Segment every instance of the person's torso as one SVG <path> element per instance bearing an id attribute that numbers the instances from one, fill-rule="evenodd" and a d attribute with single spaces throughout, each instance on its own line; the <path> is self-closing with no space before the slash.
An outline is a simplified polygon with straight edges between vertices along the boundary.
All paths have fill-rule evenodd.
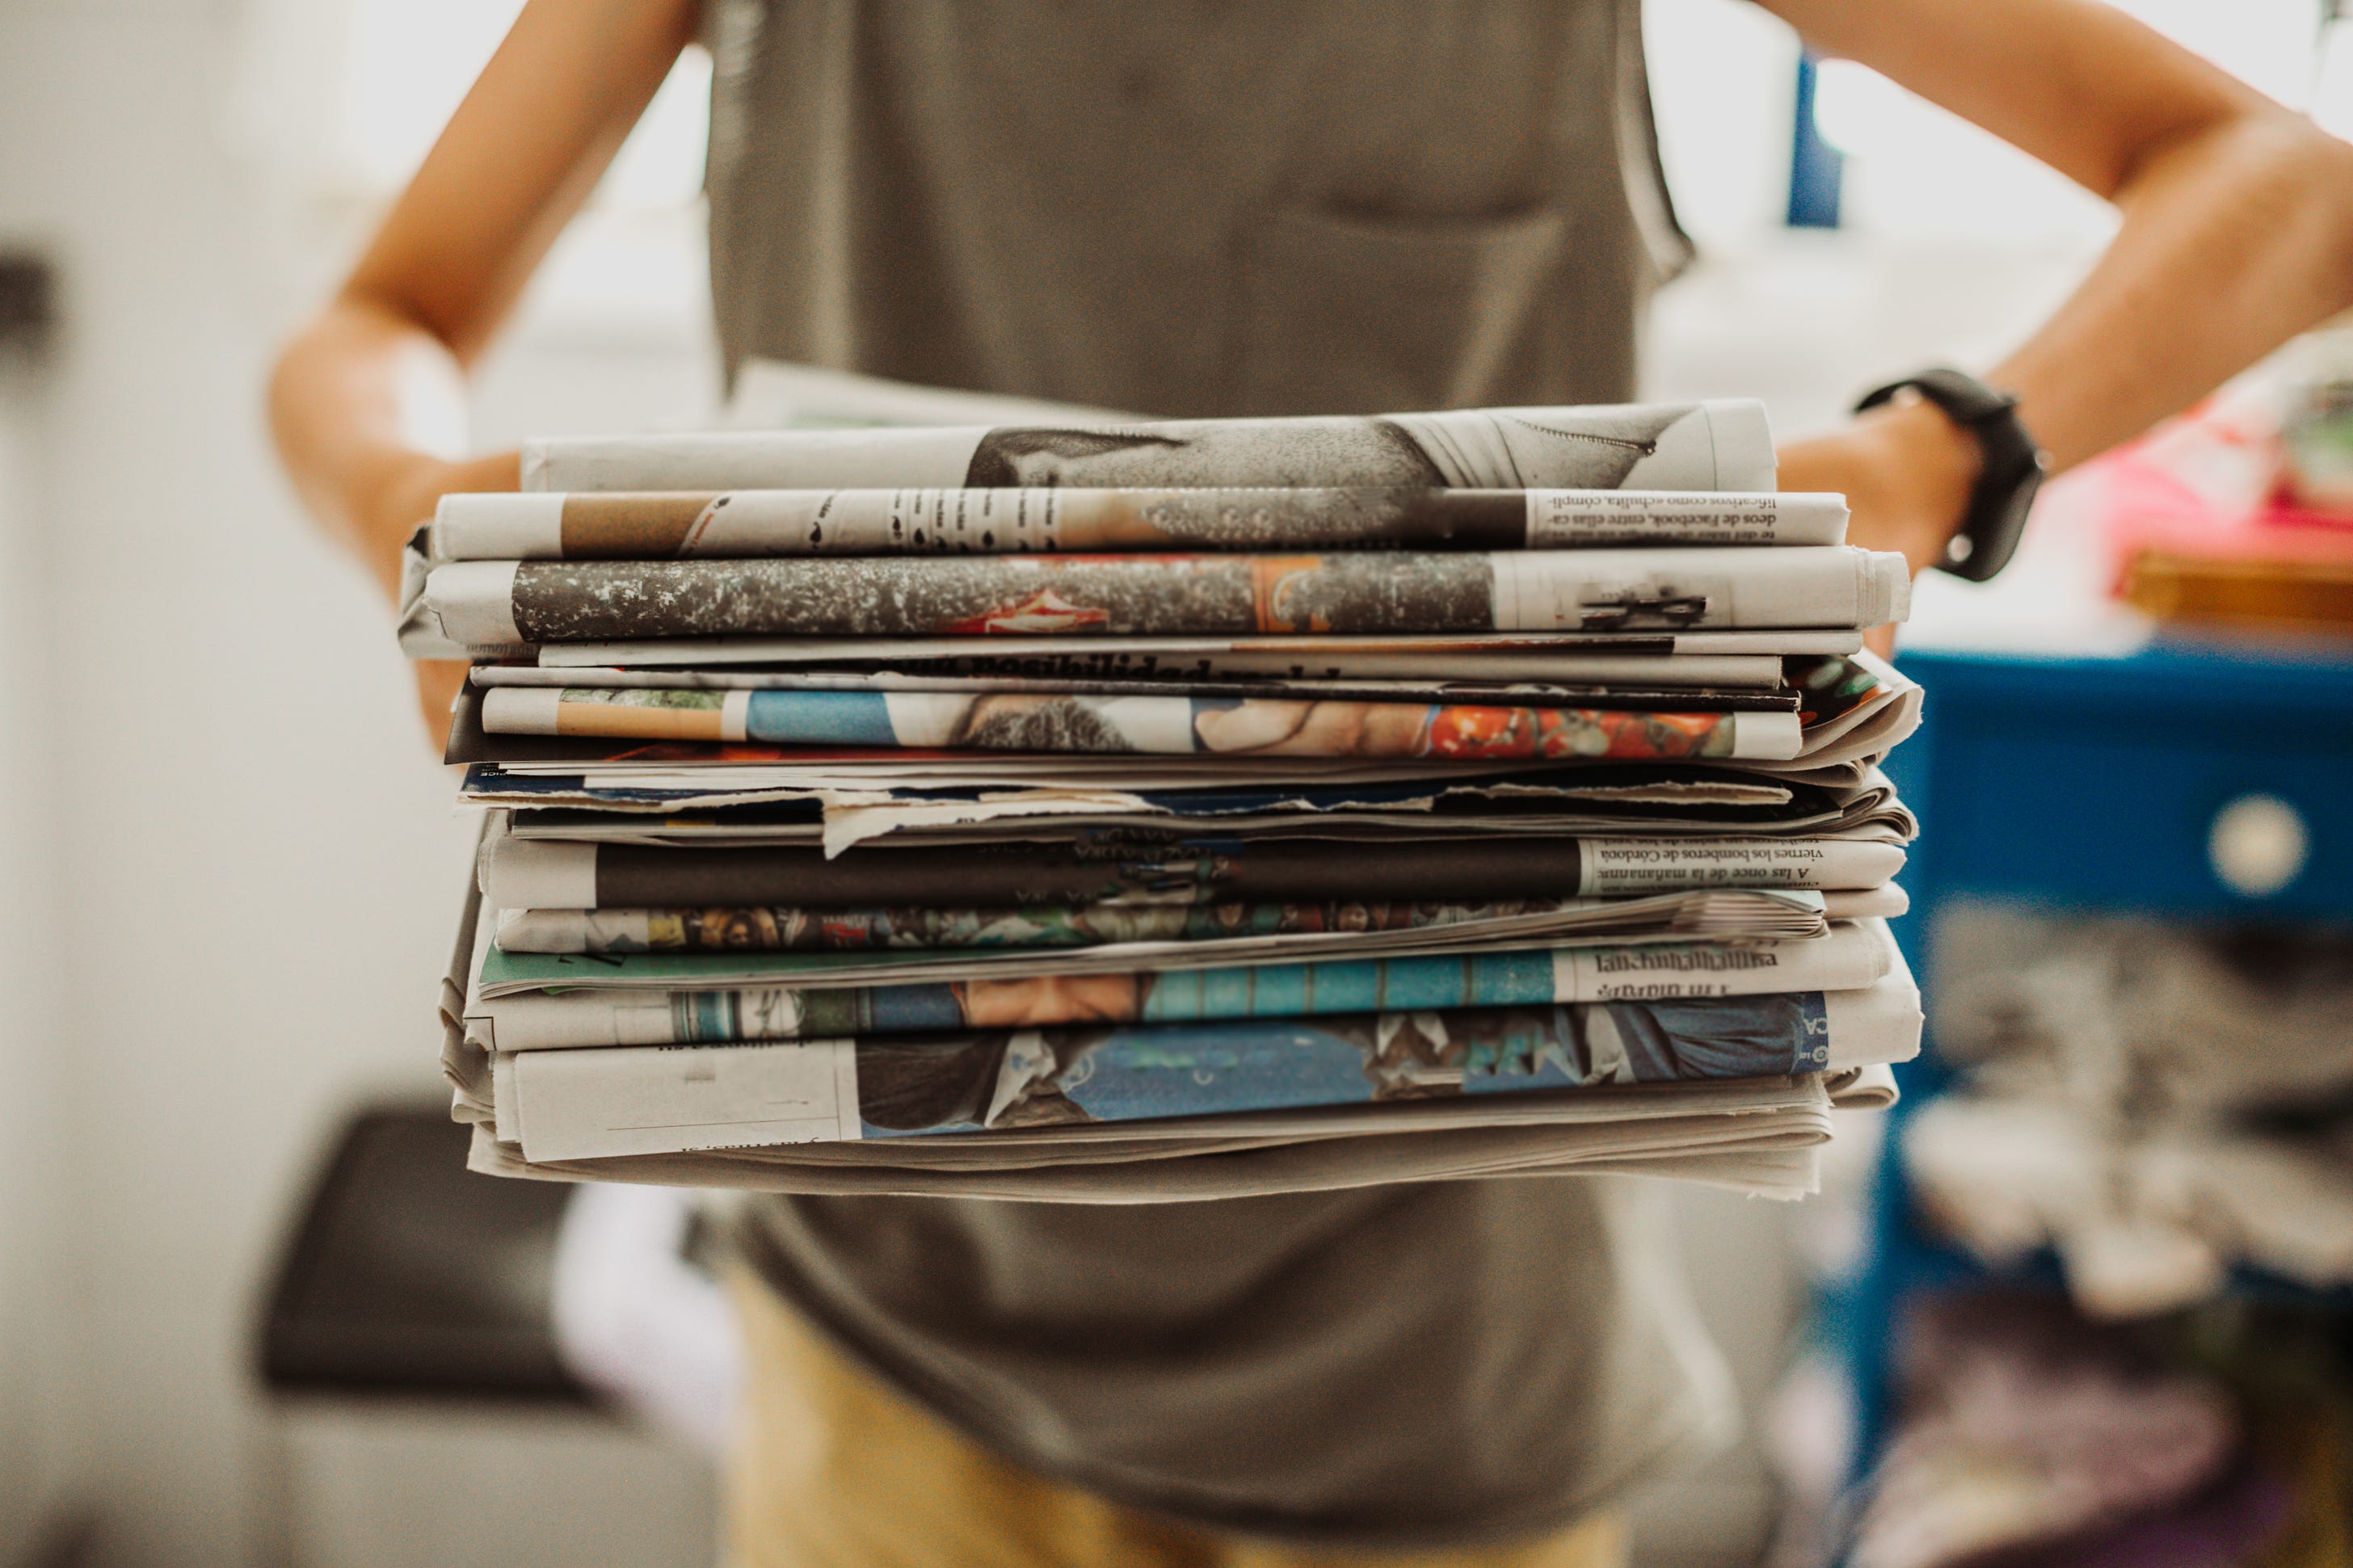
<path id="1" fill-rule="evenodd" d="M 847 1352 L 987 1445 L 1028 1467 L 1137 1506 L 1209 1526 L 1378 1549 L 1446 1546 L 1556 1527 L 1722 1437 L 1729 1412 L 1725 1374 L 1692 1311 L 1657 1195 L 1611 1177 L 1567 1177 L 1429 1184 L 1207 1202 L 1111 1206 L 926 1198 L 777 1197 L 746 1206 L 740 1231 L 749 1262 Z"/>
<path id="2" fill-rule="evenodd" d="M 1106 5 L 981 0 L 711 0 L 714 78 L 710 186 L 714 310 L 730 367 L 753 355 L 1168 416 L 1332 413 L 1628 398 L 1641 301 L 1684 254 L 1658 177 L 1633 0 L 1154 0 Z M 1451 1184 L 1133 1208 L 881 1199 L 779 1198 L 750 1211 L 751 1254 L 768 1278 L 860 1358 L 982 1438 L 1035 1468 L 1207 1522 L 1377 1542 L 1532 1528 L 1604 1498 L 1721 1414 L 1720 1378 L 1649 1222 L 1620 1186 L 1575 1179 Z"/>
<path id="3" fill-rule="evenodd" d="M 754 355 L 1171 416 L 1362 412 L 1501 403 L 1612 401 L 1631 395 L 1636 315 L 1650 287 L 1685 255 L 1658 175 L 1634 0 L 1162 0 L 1113 4 L 712 0 L 713 104 L 710 174 L 713 301 L 729 364 Z"/>

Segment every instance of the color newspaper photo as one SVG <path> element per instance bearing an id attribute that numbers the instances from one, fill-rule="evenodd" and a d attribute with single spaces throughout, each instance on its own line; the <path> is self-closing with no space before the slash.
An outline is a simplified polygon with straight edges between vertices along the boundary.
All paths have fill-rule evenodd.
<path id="1" fill-rule="evenodd" d="M 1785 758 L 1798 754 L 1800 725 L 1787 713 L 1648 712 L 1573 707 L 1282 700 L 1278 698 L 793 690 L 497 688 L 482 700 L 485 732 L 786 745 L 809 744 L 1037 752 L 1261 754 L 1318 757 L 1655 761 L 1663 759 Z"/>
<path id="2" fill-rule="evenodd" d="M 1824 1016 L 1820 995 L 1746 998 L 1738 1005 L 1646 1004 L 1384 1013 L 1298 1024 L 1276 1030 L 1220 1028 L 1021 1029 L 900 1046 L 861 1039 L 857 1045 L 858 1112 L 871 1135 L 1226 1113 L 1232 1111 L 1577 1088 L 1600 1083 L 1783 1075 L 1819 1070 L 1813 1042 Z"/>
<path id="3" fill-rule="evenodd" d="M 499 1050 L 782 1039 L 1103 1021 L 1183 1023 L 1213 1019 L 1641 1000 L 1687 1002 L 1762 994 L 1868 991 L 1901 966 L 1883 924 L 1836 925 L 1825 939 L 1789 942 L 1506 948 L 1308 963 L 1159 954 L 1139 961 L 1122 954 L 974 955 L 935 952 L 856 958 L 834 954 L 748 953 L 740 958 L 553 956 L 485 951 L 467 1018 Z"/>

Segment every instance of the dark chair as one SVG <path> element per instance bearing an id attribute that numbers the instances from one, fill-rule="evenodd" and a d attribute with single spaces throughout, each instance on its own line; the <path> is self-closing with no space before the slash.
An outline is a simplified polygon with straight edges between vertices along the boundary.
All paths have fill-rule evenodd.
<path id="1" fill-rule="evenodd" d="M 551 1290 L 557 1240 L 571 1186 L 481 1176 L 465 1169 L 469 1134 L 439 1103 L 365 1105 L 349 1115 L 300 1209 L 267 1289 L 256 1349 L 270 1414 L 256 1431 L 255 1560 L 277 1568 L 705 1568 L 716 1557 L 714 1479 L 706 1458 L 602 1405 L 563 1369 L 552 1324 Z"/>
<path id="2" fill-rule="evenodd" d="M 588 1394 L 561 1366 L 550 1313 L 551 1267 L 569 1186 L 483 1176 L 465 1169 L 469 1130 L 451 1121 L 444 1106 L 411 1104 L 363 1107 L 349 1119 L 311 1191 L 269 1291 L 259 1344 L 261 1378 L 273 1394 L 325 1393 L 587 1403 Z"/>

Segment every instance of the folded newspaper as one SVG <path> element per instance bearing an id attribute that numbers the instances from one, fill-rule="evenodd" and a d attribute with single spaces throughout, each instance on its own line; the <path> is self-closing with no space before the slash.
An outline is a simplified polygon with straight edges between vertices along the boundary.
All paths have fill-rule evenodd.
<path id="1" fill-rule="evenodd" d="M 1512 1174 L 1650 1173 L 1788 1198 L 1810 1191 L 1834 1107 L 1885 1104 L 1920 1036 L 1920 998 L 1887 926 L 1915 821 L 1876 764 L 1918 724 L 1920 689 L 1860 647 L 1863 628 L 1904 616 L 1909 586 L 1901 559 L 1847 546 L 1842 497 L 1776 493 L 1769 432 L 1752 402 L 1167 423 L 1022 409 L 1016 423 L 713 433 L 529 444 L 516 494 L 450 496 L 410 545 L 402 640 L 413 656 L 472 658 L 447 753 L 489 817 L 443 1000 L 444 1068 L 479 1170 L 544 1179 L 1130 1203 Z"/>
<path id="2" fill-rule="evenodd" d="M 507 909 L 499 912 L 494 941 L 503 953 L 784 952 L 943 952 L 1003 955 L 1033 965 L 1074 969 L 1166 954 L 1213 963 L 1229 954 L 1314 956 L 1334 949 L 1360 953 L 1472 951 L 1503 938 L 1588 947 L 1735 938 L 1796 939 L 1825 936 L 1831 921 L 1890 916 L 1905 910 L 1901 890 L 1891 884 L 1873 890 L 1830 893 L 1788 889 L 1731 889 L 1653 895 L 1459 903 L 1427 902 L 1219 903 L 1146 897 L 1074 904 L 993 908 L 825 910 L 792 906 L 590 910 Z"/>
<path id="3" fill-rule="evenodd" d="M 787 637 L 628 639 L 542 645 L 525 666 L 484 666 L 490 668 L 661 670 L 672 684 L 691 674 L 716 684 L 816 672 L 1018 678 L 1035 679 L 1440 679 L 1495 681 L 1631 682 L 1652 685 L 1777 688 L 1783 683 L 1785 657 L 1852 655 L 1863 646 L 1858 631 L 1812 628 L 1756 631 L 1558 632 L 1373 637 L 1291 634 L 1276 637 L 1155 637 L 991 636 L 984 639 Z"/>
<path id="4" fill-rule="evenodd" d="M 744 489 L 713 492 L 452 494 L 439 504 L 427 544 L 435 560 L 659 559 L 682 557 L 1173 552 L 1314 548 L 1532 550 L 1626 545 L 1820 545 L 1842 543 L 1847 512 L 1839 495 L 1571 489 Z"/>
<path id="5" fill-rule="evenodd" d="M 521 487 L 524 491 L 712 491 L 751 489 L 1316 488 L 1774 491 L 1775 455 L 1762 405 L 1747 399 L 1689 404 L 1480 409 L 1377 416 L 1123 422 L 1082 416 L 1067 423 L 731 432 L 531 441 L 522 447 Z"/>
<path id="6" fill-rule="evenodd" d="M 1023 555 L 622 561 L 459 560 L 433 568 L 423 587 L 423 608 L 446 640 L 477 653 L 548 642 L 664 637 L 1092 635 L 1152 636 L 1449 633 L 1861 626 L 1903 618 L 1909 573 L 1902 556 L 1841 545 L 1815 547 L 1297 554 Z"/>
<path id="7" fill-rule="evenodd" d="M 949 1030 L 994 1025 L 1059 1026 L 1099 1021 L 1161 1024 L 1402 1010 L 1418 1012 L 1584 1002 L 1680 1003 L 1741 995 L 1789 996 L 1869 990 L 1897 967 L 1884 927 L 1841 922 L 1820 939 L 1772 942 L 1661 944 L 1614 948 L 1538 947 L 1300 963 L 1268 953 L 1229 954 L 1225 965 L 1203 955 L 1164 952 L 968 957 L 953 952 L 895 954 L 884 959 L 841 953 L 572 955 L 512 953 L 491 945 L 476 973 L 466 1027 L 485 1047 L 508 1051 L 596 1046 L 651 1046 Z"/>
<path id="8" fill-rule="evenodd" d="M 832 854 L 810 845 L 709 847 L 491 837 L 480 858 L 480 885 L 498 909 L 597 909 L 670 905 L 803 903 L 828 908 L 1005 906 L 1134 899 L 1203 904 L 1327 901 L 1362 893 L 1369 881 L 1393 899 L 1451 901 L 1655 892 L 1709 887 L 1869 889 L 1885 884 L 1905 864 L 1903 846 L 1869 839 L 1772 838 L 1437 837 L 1388 843 L 1373 858 L 1356 844 L 1313 837 L 1155 837 L 1145 843 L 1058 837 L 946 847 L 884 841 Z"/>
<path id="9" fill-rule="evenodd" d="M 574 775 L 526 779 L 488 767 L 470 768 L 464 795 L 477 805 L 533 806 L 493 817 L 492 832 L 530 839 L 714 846 L 820 842 L 831 852 L 897 834 L 901 842 L 994 842 L 1004 839 L 1153 836 L 1213 830 L 1225 837 L 1303 836 L 1365 841 L 1484 836 L 1820 837 L 1905 844 L 1917 826 L 1883 773 L 1873 767 L 1844 785 L 1760 778 L 1717 767 L 1624 767 L 1603 776 L 1582 771 L 1546 771 L 1301 787 L 1124 791 L 1053 784 L 993 790 L 892 787 L 782 788 L 739 803 L 727 792 L 638 790 Z"/>
<path id="10" fill-rule="evenodd" d="M 1673 760 L 1740 762 L 1755 771 L 1806 773 L 1877 762 L 1918 724 L 1919 688 L 1867 653 L 1788 662 L 1790 710 L 1666 712 L 1553 704 L 1545 693 L 1476 703 L 1431 690 L 1417 700 L 1348 701 L 1240 692 L 1195 696 L 1077 693 L 522 687 L 472 683 L 461 695 L 446 761 L 543 773 L 577 771 L 571 764 L 605 764 L 607 778 L 724 766 L 737 782 L 790 785 L 812 774 L 839 777 L 844 763 L 944 785 L 1012 784 L 1045 772 L 1103 780 L 1182 774 L 1193 783 L 1450 775 L 1466 761 L 1532 767 L 1551 763 L 1611 764 Z M 1138 771 L 1137 756 L 1163 758 Z"/>

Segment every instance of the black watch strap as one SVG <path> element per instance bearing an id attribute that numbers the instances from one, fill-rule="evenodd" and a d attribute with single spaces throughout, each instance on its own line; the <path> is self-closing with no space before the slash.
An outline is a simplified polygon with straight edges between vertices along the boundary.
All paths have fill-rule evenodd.
<path id="1" fill-rule="evenodd" d="M 1910 387 L 1971 434 L 1978 444 L 1982 465 L 1963 524 L 1951 542 L 1938 568 L 1968 580 L 1983 582 L 1996 575 L 2013 555 L 2046 468 L 2044 456 L 2016 414 L 2017 399 L 1955 369 L 1933 368 L 1875 389 L 1856 404 L 1858 413 L 1883 405 Z"/>

